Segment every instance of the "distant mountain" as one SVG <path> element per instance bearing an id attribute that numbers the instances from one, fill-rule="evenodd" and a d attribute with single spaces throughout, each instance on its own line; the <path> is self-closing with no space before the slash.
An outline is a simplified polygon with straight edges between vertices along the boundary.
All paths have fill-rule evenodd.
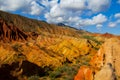
<path id="1" fill-rule="evenodd" d="M 61 26 L 66 26 L 66 25 L 62 23 L 59 23 L 56 25 Z"/>

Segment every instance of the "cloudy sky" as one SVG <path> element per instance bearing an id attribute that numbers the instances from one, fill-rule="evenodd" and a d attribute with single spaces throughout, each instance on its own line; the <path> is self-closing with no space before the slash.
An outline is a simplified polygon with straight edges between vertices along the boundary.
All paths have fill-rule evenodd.
<path id="1" fill-rule="evenodd" d="M 40 20 L 44 20 L 48 22 L 49 23 L 55 23 L 55 24 L 59 23 L 63 23 L 67 25 L 71 26 L 78 29 L 83 29 L 92 32 L 96 32 L 103 33 L 107 32 L 115 34 L 119 34 L 120 36 L 120 0 L 0 0 L 0 10 L 1 10 L 9 12 L 16 14 L 19 14 L 27 17 L 36 19 Z"/>

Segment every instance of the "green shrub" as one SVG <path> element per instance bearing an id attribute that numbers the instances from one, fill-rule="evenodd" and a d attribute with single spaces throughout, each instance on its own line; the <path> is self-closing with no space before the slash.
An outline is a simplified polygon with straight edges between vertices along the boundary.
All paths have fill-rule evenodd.
<path id="1" fill-rule="evenodd" d="M 16 44 L 11 47 L 17 52 L 22 52 L 24 50 L 22 49 L 20 44 Z"/>
<path id="2" fill-rule="evenodd" d="M 32 75 L 34 76 L 31 76 L 27 79 L 30 80 L 39 80 L 40 77 L 36 75 Z"/>
<path id="3" fill-rule="evenodd" d="M 51 79 L 56 78 L 57 78 L 61 76 L 61 72 L 59 71 L 54 71 L 49 74 L 50 78 L 53 78 Z"/>
<path id="4" fill-rule="evenodd" d="M 90 36 L 86 35 L 84 36 L 83 37 L 83 38 L 94 41 L 95 43 L 100 44 L 101 44 L 101 42 L 95 39 L 94 36 Z"/>
<path id="5" fill-rule="evenodd" d="M 60 80 L 58 79 L 63 80 L 73 80 L 73 79 L 79 68 L 79 67 L 72 65 L 67 65 L 66 64 L 62 65 L 61 67 L 59 67 L 52 72 L 50 72 L 49 77 L 53 80 L 58 80 L 56 79 Z"/>

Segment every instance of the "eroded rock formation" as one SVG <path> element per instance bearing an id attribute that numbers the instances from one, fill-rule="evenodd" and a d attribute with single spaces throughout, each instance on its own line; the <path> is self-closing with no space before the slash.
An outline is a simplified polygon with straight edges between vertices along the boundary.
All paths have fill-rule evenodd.
<path id="1" fill-rule="evenodd" d="M 86 66 L 82 66 L 78 72 L 79 73 L 75 76 L 75 80 L 93 80 L 93 72 L 90 68 Z"/>
<path id="2" fill-rule="evenodd" d="M 106 41 L 101 47 L 96 55 L 92 58 L 90 62 L 91 66 L 89 68 L 91 70 L 93 70 L 94 74 L 94 78 L 91 80 L 102 80 L 100 79 L 105 80 L 120 80 L 119 76 L 120 74 L 120 66 L 119 68 L 120 62 L 120 49 L 119 45 L 120 47 L 120 42 L 119 40 L 115 38 L 113 38 L 106 40 Z M 84 76 L 88 74 L 86 72 L 84 75 L 78 72 L 79 73 L 75 76 L 74 80 L 83 80 L 81 77 L 79 77 L 78 79 L 75 77 L 79 76 Z M 81 67 L 79 71 L 85 71 L 83 70 L 82 70 Z M 84 79 L 84 80 L 88 80 L 89 79 Z M 86 68 L 87 70 L 88 68 L 88 67 Z"/>
<path id="3" fill-rule="evenodd" d="M 11 23 L 7 24 L 4 20 L 0 19 L 0 40 L 5 41 L 3 42 L 14 41 L 23 40 L 27 40 L 28 36 L 25 32 L 21 31 L 20 29 L 13 25 L 15 24 Z"/>

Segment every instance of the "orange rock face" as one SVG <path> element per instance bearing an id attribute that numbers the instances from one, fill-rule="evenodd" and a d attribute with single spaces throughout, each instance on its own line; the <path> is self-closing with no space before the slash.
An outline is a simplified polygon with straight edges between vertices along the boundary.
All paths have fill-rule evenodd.
<path id="1" fill-rule="evenodd" d="M 74 80 L 93 80 L 93 72 L 90 68 L 83 66 L 82 66 L 75 77 Z"/>
<path id="2" fill-rule="evenodd" d="M 115 37 L 115 36 L 109 33 L 104 33 L 106 34 L 102 34 L 101 36 L 109 38 Z"/>
<path id="3" fill-rule="evenodd" d="M 102 45 L 101 47 L 96 55 L 90 60 L 90 64 L 94 69 L 95 72 L 100 69 L 103 65 L 103 61 L 105 56 L 104 53 L 104 49 Z"/>

